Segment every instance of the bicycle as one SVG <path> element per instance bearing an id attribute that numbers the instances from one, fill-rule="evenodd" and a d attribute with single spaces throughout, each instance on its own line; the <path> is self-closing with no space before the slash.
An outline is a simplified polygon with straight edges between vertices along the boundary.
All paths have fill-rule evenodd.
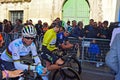
<path id="1" fill-rule="evenodd" d="M 76 58 L 76 54 L 69 54 L 59 53 L 61 54 L 57 53 L 61 51 L 54 51 L 53 55 L 54 54 L 55 54 L 59 57 L 63 59 L 63 60 L 66 62 L 62 65 L 59 66 L 63 66 L 63 67 L 57 70 L 55 70 L 54 74 L 53 72 L 52 80 L 62 80 L 60 79 L 67 80 L 81 80 L 80 73 L 81 75 L 81 67 L 80 63 Z M 43 58 L 42 60 L 41 54 L 43 54 L 43 52 L 38 52 L 39 54 L 40 60 L 41 58 L 42 65 L 46 66 L 45 65 L 45 62 Z"/>
<path id="2" fill-rule="evenodd" d="M 58 55 L 59 57 L 60 58 L 64 60 L 65 62 L 65 66 L 69 67 L 75 70 L 76 70 L 80 75 L 82 71 L 81 70 L 81 65 L 79 61 L 77 60 L 76 55 L 77 54 L 71 54 L 73 53 L 67 54 L 66 55 L 67 52 L 62 54 L 62 53 L 59 55 L 57 54 L 59 54 L 58 51 L 54 54 Z"/>
<path id="3" fill-rule="evenodd" d="M 80 75 L 77 71 L 73 69 L 73 66 L 72 69 L 69 65 L 68 67 L 64 66 L 64 63 L 63 65 L 60 66 L 63 66 L 63 67 L 57 70 L 54 71 L 56 72 L 54 72 L 52 77 L 51 80 L 60 80 L 58 79 L 69 80 L 81 80 Z M 18 80 L 38 80 L 39 79 L 40 80 L 42 78 L 38 77 L 40 78 L 36 77 L 39 75 L 34 71 L 33 70 L 34 75 L 30 76 L 32 75 L 28 75 L 30 74 L 27 72 L 23 75 L 25 76 L 20 77 L 22 78 Z M 29 56 L 25 58 L 22 57 L 22 61 L 26 64 L 33 65 L 32 60 L 31 58 L 31 62 L 29 57 L 31 56 Z M 73 58 L 74 61 L 74 58 L 72 56 L 74 55 L 70 56 L 65 56 L 69 58 L 64 58 L 66 59 L 65 62 L 65 63 L 69 63 L 67 62 L 71 60 L 70 58 Z M 42 61 L 41 62 L 45 61 L 44 60 L 40 58 Z M 59 76 L 59 79 L 58 78 Z"/>
<path id="4" fill-rule="evenodd" d="M 24 74 L 20 77 L 19 78 L 18 80 L 43 80 L 41 76 L 36 72 L 34 71 L 24 70 L 22 74 Z"/>
<path id="5" fill-rule="evenodd" d="M 57 54 L 55 55 L 57 56 L 65 61 L 65 65 L 68 67 L 70 67 L 75 70 L 76 70 L 80 75 L 82 71 L 80 62 L 79 62 L 77 58 L 77 54 L 73 52 L 75 52 L 78 48 L 79 50 L 79 44 L 77 43 L 75 44 L 74 45 L 72 49 L 71 47 L 72 52 L 69 52 L 69 50 L 64 50 L 64 51 L 60 49 L 53 52 L 53 54 Z"/>
<path id="6" fill-rule="evenodd" d="M 54 72 L 52 77 L 51 80 L 81 80 L 81 79 L 78 73 L 73 69 L 69 67 L 63 67 L 59 69 Z M 18 80 L 43 80 L 39 74 L 38 76 L 38 73 L 34 71 L 32 71 L 24 70 L 23 75 L 21 77 L 20 76 Z M 30 62 L 25 62 L 28 63 Z M 68 75 L 68 73 L 69 73 L 69 74 Z"/>
<path id="7" fill-rule="evenodd" d="M 55 70 L 55 72 L 54 71 L 51 80 L 81 80 L 80 73 L 81 73 L 81 69 L 80 69 L 80 72 L 76 70 L 74 66 L 72 66 L 73 64 L 71 65 L 71 61 L 73 61 L 72 63 L 74 62 L 74 60 L 77 60 L 74 58 L 72 57 L 73 55 L 71 56 L 67 56 L 66 58 L 64 57 L 66 60 L 65 60 L 65 63 L 63 65 L 59 65 L 64 67 L 61 68 L 60 69 Z M 45 62 L 44 59 L 40 58 L 41 59 L 42 65 L 44 65 L 45 66 Z M 81 65 L 77 63 L 74 63 L 77 64 L 77 67 Z M 68 57 L 68 58 L 67 57 Z M 72 59 L 72 60 L 71 59 Z M 74 68 L 73 68 L 74 67 Z M 80 68 L 81 68 L 81 67 Z M 79 73 L 78 73 L 79 72 Z"/>
<path id="8" fill-rule="evenodd" d="M 59 69 L 54 72 L 51 80 L 81 80 L 81 78 L 79 74 L 73 69 L 69 67 L 63 67 Z"/>
<path id="9" fill-rule="evenodd" d="M 66 66 L 61 69 L 57 70 L 54 72 L 52 80 L 58 80 L 61 79 L 57 77 L 61 77 L 64 79 L 62 80 L 81 80 L 80 73 L 81 75 L 81 66 L 79 62 L 75 57 L 77 55 L 73 54 L 67 54 L 69 55 L 65 55 L 63 56 L 62 54 L 61 58 L 65 61 L 65 65 L 63 64 L 64 65 L 62 66 Z M 59 75 L 60 76 L 58 76 L 58 75 Z M 67 76 L 67 77 L 66 78 L 66 76 Z M 79 77 L 78 78 L 78 76 L 79 76 Z M 56 79 L 56 78 L 57 78 L 58 79 Z"/>
<path id="10" fill-rule="evenodd" d="M 24 74 L 18 78 L 20 79 L 16 79 L 19 80 L 44 80 L 41 78 L 45 75 L 40 75 L 34 70 L 25 70 L 20 74 Z M 27 64 L 28 65 L 35 65 L 33 59 L 32 61 L 31 55 L 28 55 L 24 57 L 21 57 L 21 63 Z"/>

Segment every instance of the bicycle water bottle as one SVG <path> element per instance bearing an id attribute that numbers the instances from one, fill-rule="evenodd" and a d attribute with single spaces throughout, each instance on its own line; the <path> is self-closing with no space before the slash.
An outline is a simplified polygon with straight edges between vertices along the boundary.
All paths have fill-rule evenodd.
<path id="1" fill-rule="evenodd" d="M 41 65 L 37 65 L 39 66 L 36 66 L 36 70 L 39 75 L 43 74 L 43 68 L 45 68 Z"/>

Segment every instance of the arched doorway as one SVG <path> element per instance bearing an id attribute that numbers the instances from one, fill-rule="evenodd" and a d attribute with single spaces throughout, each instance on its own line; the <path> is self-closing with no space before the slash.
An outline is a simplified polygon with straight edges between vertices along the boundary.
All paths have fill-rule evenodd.
<path id="1" fill-rule="evenodd" d="M 71 21 L 74 20 L 78 21 L 82 21 L 85 23 L 83 24 L 88 24 L 89 22 L 89 16 L 90 14 L 89 5 L 87 1 L 88 0 L 66 0 L 63 5 L 62 12 L 62 20 L 66 22 L 69 20 Z"/>

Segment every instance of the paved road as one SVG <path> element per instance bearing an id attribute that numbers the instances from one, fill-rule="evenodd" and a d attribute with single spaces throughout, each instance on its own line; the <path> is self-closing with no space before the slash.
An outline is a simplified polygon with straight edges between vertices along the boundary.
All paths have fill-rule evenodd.
<path id="1" fill-rule="evenodd" d="M 114 76 L 109 68 L 105 65 L 98 67 L 96 67 L 96 64 L 94 64 L 86 63 L 82 65 L 82 69 L 83 68 L 81 76 L 82 76 L 82 80 L 114 80 Z"/>
<path id="2" fill-rule="evenodd" d="M 82 75 L 82 80 L 114 80 L 114 76 L 112 74 L 108 73 L 102 72 L 91 70 L 83 70 L 82 74 L 81 77 Z"/>

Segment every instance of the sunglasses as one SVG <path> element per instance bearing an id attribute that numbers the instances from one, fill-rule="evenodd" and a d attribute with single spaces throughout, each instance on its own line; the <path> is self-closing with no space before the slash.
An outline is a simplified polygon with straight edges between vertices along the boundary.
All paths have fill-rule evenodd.
<path id="1" fill-rule="evenodd" d="M 23 37 L 25 38 L 29 40 L 29 39 L 34 40 L 36 38 L 30 37 Z"/>

